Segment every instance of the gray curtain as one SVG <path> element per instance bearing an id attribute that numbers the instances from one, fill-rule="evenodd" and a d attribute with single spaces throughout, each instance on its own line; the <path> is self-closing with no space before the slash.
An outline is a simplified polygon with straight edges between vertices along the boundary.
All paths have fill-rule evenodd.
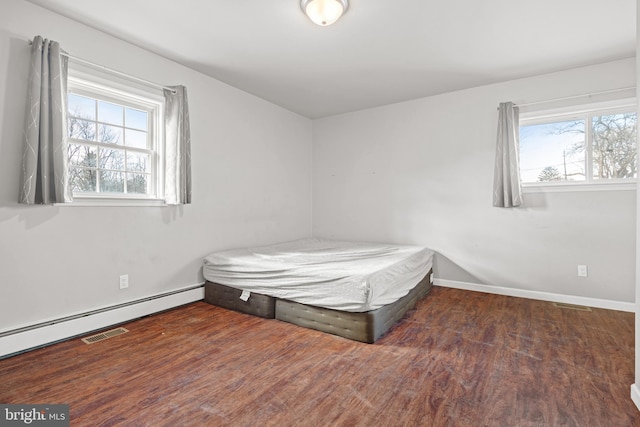
<path id="1" fill-rule="evenodd" d="M 31 65 L 27 98 L 27 114 L 25 126 L 21 180 L 20 204 L 43 204 L 72 202 L 72 193 L 68 183 L 67 148 L 67 78 L 68 58 L 62 54 L 59 44 L 55 41 L 43 40 L 41 36 L 35 36 L 31 48 Z"/>
<path id="2" fill-rule="evenodd" d="M 499 118 L 498 122 L 493 194 L 493 207 L 516 207 L 522 205 L 522 195 L 519 165 L 519 109 L 511 102 L 508 102 L 499 104 Z"/>
<path id="3" fill-rule="evenodd" d="M 171 205 L 191 204 L 191 145 L 187 91 L 184 86 L 174 86 L 164 90 L 165 104 L 165 202 Z"/>

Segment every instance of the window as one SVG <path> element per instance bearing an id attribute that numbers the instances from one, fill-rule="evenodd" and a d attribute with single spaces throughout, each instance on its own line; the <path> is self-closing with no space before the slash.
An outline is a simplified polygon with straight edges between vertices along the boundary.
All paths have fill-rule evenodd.
<path id="1" fill-rule="evenodd" d="M 145 97 L 138 94 L 100 83 L 70 77 L 68 85 L 68 138 L 69 182 L 75 198 L 108 199 L 162 199 L 162 193 L 162 139 L 160 122 L 162 107 L 162 102 L 159 98 Z"/>
<path id="2" fill-rule="evenodd" d="M 584 107 L 579 111 L 552 112 L 522 115 L 520 122 L 520 171 L 523 184 L 548 186 L 562 184 L 571 185 L 617 183 L 634 181 L 637 176 L 637 164 L 636 160 L 637 146 L 636 140 L 637 116 L 634 102 L 618 102 L 614 104 Z"/>

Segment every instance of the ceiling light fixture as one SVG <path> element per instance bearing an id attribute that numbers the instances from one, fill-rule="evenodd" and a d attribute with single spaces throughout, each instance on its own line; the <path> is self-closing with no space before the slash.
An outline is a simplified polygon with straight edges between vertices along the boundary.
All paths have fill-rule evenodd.
<path id="1" fill-rule="evenodd" d="M 349 5 L 348 0 L 301 0 L 301 7 L 305 14 L 316 24 L 322 26 L 327 26 L 336 22 L 346 11 Z"/>

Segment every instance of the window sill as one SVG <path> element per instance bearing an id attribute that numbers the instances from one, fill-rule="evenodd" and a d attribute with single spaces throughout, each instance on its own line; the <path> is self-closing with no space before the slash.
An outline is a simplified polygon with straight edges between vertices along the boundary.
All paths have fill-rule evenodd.
<path id="1" fill-rule="evenodd" d="M 603 183 L 593 183 L 589 184 L 577 183 L 541 184 L 523 184 L 522 187 L 523 193 L 540 193 L 563 192 L 608 191 L 623 191 L 636 190 L 637 182 L 634 180 L 629 182 Z"/>
<path id="2" fill-rule="evenodd" d="M 114 207 L 164 207 L 168 206 L 164 199 L 136 198 L 97 197 L 75 196 L 72 203 L 57 203 L 53 206 L 59 206 L 70 207 L 74 206 L 79 207 L 95 207 L 99 206 Z"/>

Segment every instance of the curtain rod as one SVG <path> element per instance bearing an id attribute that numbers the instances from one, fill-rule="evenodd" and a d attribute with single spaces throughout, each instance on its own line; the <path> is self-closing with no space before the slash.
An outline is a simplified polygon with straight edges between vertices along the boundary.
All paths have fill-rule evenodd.
<path id="1" fill-rule="evenodd" d="M 522 107 L 541 104 L 573 99 L 587 97 L 603 94 L 611 93 L 620 92 L 628 90 L 636 89 L 636 86 L 629 86 L 631 87 L 626 87 L 615 89 L 594 92 L 585 94 L 575 95 L 557 98 L 542 101 L 538 101 L 520 104 L 515 104 L 515 106 Z"/>
<path id="2" fill-rule="evenodd" d="M 137 81 L 147 85 L 161 89 L 166 89 L 170 91 L 174 94 L 177 93 L 175 89 L 162 85 L 122 72 L 102 65 L 98 64 L 92 62 L 69 54 L 61 50 L 61 55 L 66 57 L 77 62 L 83 63 L 90 66 L 105 70 L 105 71 L 127 78 L 131 80 Z M 29 40 L 29 45 L 33 45 L 33 41 Z"/>

